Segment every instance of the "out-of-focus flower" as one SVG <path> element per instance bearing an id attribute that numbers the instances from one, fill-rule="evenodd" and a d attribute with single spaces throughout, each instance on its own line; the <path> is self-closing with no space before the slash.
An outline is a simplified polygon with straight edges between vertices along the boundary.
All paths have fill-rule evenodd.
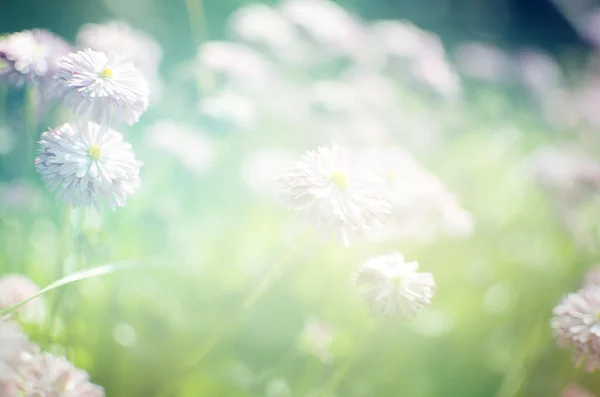
<path id="1" fill-rule="evenodd" d="M 36 353 L 28 356 L 25 362 L 20 365 L 15 383 L 20 394 L 17 395 L 36 396 L 71 397 L 104 397 L 104 392 L 102 388 L 90 382 L 87 372 L 77 368 L 63 357 L 56 357 L 48 353 Z"/>
<path id="2" fill-rule="evenodd" d="M 587 390 L 586 390 L 579 386 L 575 384 L 571 384 L 562 392 L 561 397 L 595 397 L 596 395 Z"/>
<path id="3" fill-rule="evenodd" d="M 0 278 L 0 310 L 8 308 L 28 299 L 35 295 L 39 292 L 39 287 L 30 279 L 22 275 L 15 274 L 13 275 L 7 275 Z M 45 305 L 42 297 L 38 297 L 17 310 L 24 314 L 25 318 L 33 320 L 40 319 L 44 316 L 45 310 Z"/>
<path id="4" fill-rule="evenodd" d="M 160 149 L 172 154 L 179 159 L 185 167 L 194 172 L 202 174 L 208 171 L 214 163 L 215 159 L 215 148 L 211 139 L 200 131 L 194 131 L 184 126 L 169 120 L 160 120 L 146 130 L 149 143 L 152 147 Z"/>
<path id="5" fill-rule="evenodd" d="M 586 272 L 583 282 L 583 286 L 586 287 L 600 286 L 600 266 L 596 265 L 595 265 Z"/>
<path id="6" fill-rule="evenodd" d="M 20 329 L 17 324 L 0 319 L 0 389 L 1 391 L 2 382 L 9 382 L 13 380 L 15 375 L 15 366 L 19 363 L 22 353 L 28 349 L 28 338 Z"/>
<path id="7" fill-rule="evenodd" d="M 7 209 L 22 209 L 35 210 L 41 207 L 43 200 L 42 193 L 39 188 L 23 180 L 15 181 L 8 184 L 0 184 L 0 205 Z"/>
<path id="8" fill-rule="evenodd" d="M 406 262 L 401 254 L 395 253 L 391 254 L 378 256 L 370 259 L 360 266 L 353 281 L 362 289 L 363 296 L 369 306 L 372 313 L 384 316 L 388 318 L 396 317 L 400 315 L 409 318 L 413 317 L 419 309 L 429 304 L 435 293 L 436 285 L 433 276 L 429 273 L 421 273 L 417 271 L 419 266 L 417 262 Z"/>
<path id="9" fill-rule="evenodd" d="M 27 30 L 20 32 L 11 34 L 0 38 L 0 80 L 5 79 L 9 82 L 16 85 L 21 85 L 26 82 L 33 83 L 37 83 L 46 82 L 45 78 L 53 73 L 56 69 L 56 62 L 57 58 L 68 54 L 71 50 L 69 44 L 57 35 L 45 30 L 35 29 L 37 30 Z"/>
<path id="10" fill-rule="evenodd" d="M 473 228 L 473 218 L 471 214 L 462 208 L 454 194 L 446 188 L 442 182 L 417 162 L 411 154 L 401 146 L 394 146 L 383 149 L 371 149 L 363 152 L 375 171 L 387 182 L 393 209 L 392 216 L 387 224 L 387 229 L 377 238 L 386 239 L 407 238 L 422 242 L 428 242 L 441 232 L 453 236 L 468 236 Z"/>
<path id="11" fill-rule="evenodd" d="M 258 120 L 257 109 L 251 100 L 240 94 L 229 90 L 224 90 L 214 95 L 202 99 L 198 106 L 200 112 L 214 129 L 229 131 L 233 129 L 239 129 L 247 131 L 255 129 Z"/>
<path id="12" fill-rule="evenodd" d="M 255 50 L 241 44 L 221 41 L 211 41 L 203 44 L 198 48 L 197 59 L 198 66 L 201 70 L 205 68 L 215 73 L 223 79 L 226 85 L 233 85 L 237 88 L 249 89 L 253 92 L 263 89 L 271 84 L 277 75 L 277 71 L 269 60 Z"/>
<path id="13" fill-rule="evenodd" d="M 136 160 L 131 145 L 125 141 L 122 135 L 109 127 L 87 122 L 72 126 L 68 123 L 43 133 L 41 137 L 39 153 L 35 162 L 37 171 L 51 191 L 57 191 L 57 198 L 76 207 L 94 205 L 98 210 L 103 199 L 112 211 L 118 206 L 125 206 L 128 197 L 136 191 L 140 184 L 139 169 L 141 164 Z"/>
<path id="14" fill-rule="evenodd" d="M 267 5 L 261 4 L 251 4 L 237 10 L 231 17 L 229 22 L 230 28 L 236 36 L 243 40 L 266 50 L 271 54 L 286 61 L 301 61 L 301 56 L 306 54 L 306 49 L 302 47 L 302 43 L 294 26 L 279 12 L 275 9 Z"/>
<path id="15" fill-rule="evenodd" d="M 418 55 L 422 48 L 424 32 L 409 22 L 405 21 L 382 20 L 373 23 L 369 28 L 369 33 L 371 37 L 373 45 L 378 46 L 380 50 L 385 56 L 393 61 L 403 61 L 411 59 Z"/>
<path id="16" fill-rule="evenodd" d="M 288 166 L 294 159 L 293 154 L 285 149 L 273 148 L 267 148 L 254 151 L 249 154 L 244 160 L 240 170 L 244 183 L 256 194 L 269 199 L 274 199 L 279 197 L 282 190 L 282 186 L 276 179 L 279 174 L 280 170 Z"/>
<path id="17" fill-rule="evenodd" d="M 283 199 L 290 209 L 299 211 L 315 221 L 318 229 L 328 232 L 334 232 L 345 245 L 349 245 L 351 232 L 370 236 L 372 232 L 383 224 L 391 212 L 391 207 L 387 198 L 387 192 L 383 180 L 368 169 L 348 151 L 334 144 L 332 148 L 320 147 L 315 150 L 311 150 L 279 177 L 279 181 L 284 185 Z"/>
<path id="18" fill-rule="evenodd" d="M 58 59 L 57 63 L 58 69 L 55 78 L 59 92 L 66 104 L 82 115 L 89 114 L 93 120 L 101 124 L 108 124 L 118 122 L 125 122 L 131 125 L 137 122 L 141 115 L 147 110 L 149 91 L 148 84 L 140 71 L 130 62 L 118 56 L 86 49 Z"/>
<path id="19" fill-rule="evenodd" d="M 559 347 L 569 348 L 573 350 L 575 364 L 580 365 L 585 364 L 585 369 L 590 372 L 600 367 L 600 288 L 596 286 L 588 286 L 575 293 L 571 293 L 565 296 L 553 311 L 554 316 L 551 325 Z"/>
<path id="20" fill-rule="evenodd" d="M 333 1 L 325 0 L 285 0 L 278 6 L 282 14 L 304 31 L 311 40 L 330 54 L 348 57 L 356 61 L 363 61 L 370 52 L 369 40 L 367 31 L 359 20 Z"/>
<path id="21" fill-rule="evenodd" d="M 334 337 L 334 333 L 333 329 L 330 325 L 314 319 L 309 319 L 306 323 L 301 336 L 300 343 L 300 348 L 310 354 L 314 356 L 324 363 L 330 363 L 333 359 L 333 355 L 330 350 L 330 347 Z"/>
<path id="22" fill-rule="evenodd" d="M 584 153 L 574 148 L 565 148 L 543 147 L 538 149 L 532 154 L 528 160 L 529 167 L 534 177 L 537 178 L 542 185 L 567 193 L 581 185 L 600 186 L 600 164 Z"/>
<path id="23" fill-rule="evenodd" d="M 458 69 L 465 75 L 471 78 L 494 83 L 504 82 L 513 78 L 516 72 L 513 60 L 509 54 L 494 46 L 479 42 L 468 42 L 470 43 L 461 44 L 456 51 L 456 56 Z"/>
<path id="24" fill-rule="evenodd" d="M 535 95 L 542 100 L 547 96 L 561 95 L 564 83 L 561 69 L 557 62 L 549 55 L 538 50 L 529 49 L 520 52 L 517 59 L 521 80 L 528 89 Z"/>

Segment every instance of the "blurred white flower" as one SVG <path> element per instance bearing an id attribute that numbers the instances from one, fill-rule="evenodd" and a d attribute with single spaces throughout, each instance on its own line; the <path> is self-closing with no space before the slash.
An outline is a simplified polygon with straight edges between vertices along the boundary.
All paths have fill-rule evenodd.
<path id="1" fill-rule="evenodd" d="M 109 124 L 117 122 L 125 122 L 131 125 L 137 122 L 142 114 L 147 110 L 149 93 L 148 84 L 141 72 L 134 67 L 132 63 L 118 56 L 87 49 L 58 59 L 58 70 L 54 77 L 57 83 L 57 88 L 65 103 L 81 115 L 89 114 L 92 120 L 102 124 Z"/>
<path id="2" fill-rule="evenodd" d="M 15 274 L 13 275 L 6 275 L 0 278 L 0 310 L 8 308 L 28 299 L 37 294 L 40 289 L 32 280 L 22 275 Z M 40 320 L 45 316 L 45 305 L 42 297 L 37 297 L 17 310 L 23 314 L 25 319 L 33 321 Z"/>
<path id="3" fill-rule="evenodd" d="M 16 382 L 17 388 L 19 395 L 32 396 L 75 397 L 104 397 L 104 392 L 102 388 L 90 382 L 87 372 L 77 368 L 63 357 L 56 357 L 48 353 L 36 353 L 28 356 L 26 361 L 20 365 Z"/>
<path id="4" fill-rule="evenodd" d="M 407 21 L 381 20 L 373 23 L 369 28 L 369 34 L 371 37 L 372 45 L 378 47 L 380 52 L 384 54 L 386 58 L 397 61 L 403 61 L 411 59 L 419 54 L 422 49 L 423 39 L 426 33 Z"/>
<path id="5" fill-rule="evenodd" d="M 100 24 L 86 24 L 81 27 L 77 35 L 77 43 L 80 48 L 90 48 L 93 50 L 108 53 L 114 53 L 122 57 L 128 58 L 134 65 L 139 70 L 148 78 L 157 74 L 162 57 L 162 50 L 159 44 L 147 33 L 133 28 L 124 21 L 110 21 Z"/>
<path id="6" fill-rule="evenodd" d="M 395 253 L 391 254 L 378 256 L 370 259 L 360 266 L 354 278 L 354 282 L 362 290 L 363 296 L 370 308 L 372 314 L 382 315 L 388 318 L 396 317 L 400 314 L 406 318 L 412 318 L 420 308 L 429 305 L 435 293 L 436 285 L 433 276 L 429 273 L 419 273 L 417 270 L 419 266 L 417 262 L 406 262 L 401 254 Z"/>
<path id="7" fill-rule="evenodd" d="M 514 77 L 516 70 L 514 62 L 510 55 L 495 46 L 479 42 L 467 42 L 459 46 L 455 52 L 458 69 L 465 75 L 471 78 L 493 83 L 506 82 Z"/>
<path id="8" fill-rule="evenodd" d="M 268 148 L 266 149 L 260 149 L 249 153 L 243 161 L 240 170 L 241 175 L 244 182 L 254 193 L 268 199 L 278 199 L 282 191 L 282 186 L 276 179 L 282 169 L 288 166 L 294 159 L 293 153 L 279 148 Z"/>
<path id="9" fill-rule="evenodd" d="M 68 54 L 71 50 L 69 44 L 60 37 L 46 30 L 35 29 L 14 33 L 0 38 L 0 80 L 5 78 L 10 82 L 17 85 L 21 85 L 25 82 L 36 83 L 42 82 L 41 79 L 55 71 L 57 58 Z"/>
<path id="10" fill-rule="evenodd" d="M 370 49 L 367 31 L 359 20 L 333 1 L 327 0 L 286 0 L 280 3 L 279 9 L 283 15 L 303 30 L 308 36 L 312 40 L 330 54 L 346 56 L 359 61 L 365 60 Z"/>
<path id="11" fill-rule="evenodd" d="M 371 149 L 363 152 L 373 168 L 387 183 L 393 208 L 392 215 L 385 231 L 376 237 L 380 239 L 410 239 L 425 243 L 437 236 L 440 232 L 452 236 L 462 237 L 471 234 L 474 222 L 471 214 L 462 208 L 456 198 L 437 177 L 423 167 L 407 150 L 400 146 L 393 146 L 385 149 Z"/>
<path id="12" fill-rule="evenodd" d="M 264 4 L 250 4 L 235 11 L 229 22 L 230 28 L 239 38 L 245 41 L 256 45 L 268 51 L 273 55 L 287 61 L 300 61 L 306 50 L 302 48 L 302 44 L 295 26 L 280 13 L 276 9 Z"/>
<path id="13" fill-rule="evenodd" d="M 301 336 L 300 345 L 301 349 L 314 356 L 324 363 L 330 363 L 333 359 L 333 355 L 330 350 L 331 345 L 334 337 L 334 333 L 333 329 L 330 325 L 315 319 L 310 319 L 306 322 Z"/>
<path id="14" fill-rule="evenodd" d="M 22 332 L 17 324 L 0 319 L 0 387 L 2 386 L 2 382 L 9 382 L 14 380 L 15 372 L 15 367 L 20 361 L 21 354 L 28 349 L 28 337 Z"/>
<path id="15" fill-rule="evenodd" d="M 57 198 L 76 207 L 94 205 L 99 211 L 101 200 L 104 200 L 111 210 L 126 204 L 127 198 L 135 192 L 140 184 L 139 169 L 141 164 L 136 160 L 131 145 L 126 142 L 121 134 L 106 126 L 101 126 L 91 122 L 87 122 L 73 126 L 66 124 L 43 133 L 41 137 L 39 153 L 35 161 L 37 171 L 51 191 L 57 191 Z"/>
<path id="16" fill-rule="evenodd" d="M 160 120 L 146 130 L 148 138 L 149 145 L 155 148 L 163 150 L 175 156 L 187 168 L 191 171 L 201 174 L 205 173 L 210 170 L 214 163 L 216 154 L 213 141 L 205 134 L 200 131 L 195 131 L 190 129 L 171 120 Z"/>
<path id="17" fill-rule="evenodd" d="M 236 43 L 221 41 L 211 41 L 203 44 L 198 48 L 197 59 L 199 69 L 206 68 L 217 74 L 224 79 L 226 85 L 232 84 L 237 88 L 245 88 L 253 91 L 260 90 L 272 83 L 277 74 L 277 71 L 272 63 L 260 53 L 244 45 Z"/>
<path id="18" fill-rule="evenodd" d="M 585 184 L 600 186 L 600 164 L 590 156 L 583 152 L 575 148 L 540 147 L 532 154 L 527 161 L 527 166 L 534 177 L 544 186 L 566 192 Z"/>
<path id="19" fill-rule="evenodd" d="M 561 397 L 596 397 L 596 395 L 585 389 L 575 384 L 571 384 L 564 389 L 561 395 Z"/>
<path id="20" fill-rule="evenodd" d="M 325 232 L 334 232 L 345 245 L 349 245 L 351 232 L 370 236 L 372 232 L 383 224 L 391 212 L 391 207 L 387 199 L 387 192 L 383 180 L 368 169 L 348 151 L 334 144 L 332 148 L 320 147 L 315 150 L 311 150 L 279 177 L 279 181 L 284 185 L 283 199 L 290 209 L 299 211 L 315 221 L 318 229 Z"/>
<path id="21" fill-rule="evenodd" d="M 588 286 L 576 292 L 566 295 L 554 309 L 551 324 L 557 342 L 560 347 L 571 348 L 574 354 L 574 360 L 577 365 L 585 364 L 585 369 L 590 372 L 600 367 L 600 288 L 596 286 Z"/>
<path id="22" fill-rule="evenodd" d="M 214 95 L 203 98 L 200 102 L 198 106 L 200 113 L 212 123 L 211 127 L 227 130 L 234 129 L 241 129 L 247 131 L 252 130 L 256 127 L 258 120 L 257 109 L 251 100 L 233 91 L 227 90 L 223 90 Z"/>

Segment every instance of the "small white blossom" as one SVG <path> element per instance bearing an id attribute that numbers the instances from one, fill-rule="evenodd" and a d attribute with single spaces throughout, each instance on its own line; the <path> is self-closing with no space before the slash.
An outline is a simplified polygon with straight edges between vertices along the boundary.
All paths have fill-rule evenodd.
<path id="1" fill-rule="evenodd" d="M 76 207 L 94 205 L 98 210 L 102 199 L 113 210 L 118 206 L 125 206 L 128 197 L 136 191 L 140 184 L 139 169 L 141 164 L 135 158 L 131 145 L 125 141 L 122 135 L 109 127 L 87 122 L 74 126 L 66 124 L 41 134 L 39 154 L 35 161 L 37 170 L 51 191 L 57 191 L 57 198 Z"/>
<path id="2" fill-rule="evenodd" d="M 301 212 L 316 222 L 318 228 L 328 232 L 332 231 L 339 236 L 345 245 L 349 245 L 349 234 L 356 233 L 370 236 L 373 230 L 381 226 L 391 212 L 391 207 L 386 197 L 387 193 L 383 180 L 366 168 L 348 151 L 334 144 L 333 148 L 320 147 L 305 154 L 300 161 L 295 162 L 278 180 L 284 185 L 283 199 L 290 209 Z"/>
<path id="3" fill-rule="evenodd" d="M 565 296 L 560 303 L 553 311 L 554 316 L 551 322 L 552 329 L 559 346 L 573 349 L 574 361 L 579 365 L 585 363 L 586 370 L 591 372 L 600 367 L 600 288 L 591 284 L 575 293 L 571 293 Z"/>
<path id="4" fill-rule="evenodd" d="M 38 293 L 40 289 L 32 280 L 22 275 L 15 274 L 13 275 L 7 275 L 0 278 L 0 309 L 6 309 L 30 298 Z M 38 297 L 18 309 L 27 319 L 35 320 L 43 317 L 45 313 L 45 305 L 42 297 Z"/>
<path id="5" fill-rule="evenodd" d="M 102 124 L 108 124 L 118 122 L 125 122 L 131 125 L 137 122 L 142 114 L 146 111 L 148 104 L 149 91 L 148 84 L 140 71 L 130 62 L 119 56 L 87 49 L 58 59 L 58 70 L 54 77 L 60 94 L 67 105 L 71 107 L 80 114 L 89 114 L 92 120 Z"/>
<path id="6" fill-rule="evenodd" d="M 17 395 L 34 396 L 71 397 L 104 397 L 104 392 L 102 388 L 90 382 L 87 372 L 77 368 L 63 357 L 56 357 L 48 353 L 36 353 L 28 356 L 27 360 L 20 366 L 16 382 L 17 389 L 21 394 Z"/>
<path id="7" fill-rule="evenodd" d="M 8 382 L 14 380 L 15 372 L 15 366 L 19 363 L 22 352 L 28 349 L 28 338 L 20 329 L 17 324 L 0 319 L 0 388 L 4 382 Z"/>
<path id="8" fill-rule="evenodd" d="M 41 83 L 47 75 L 51 74 L 55 71 L 57 58 L 66 55 L 70 52 L 70 47 L 68 43 L 58 36 L 48 31 L 37 29 L 35 30 L 27 30 L 11 34 L 4 37 L 0 38 L 0 79 L 5 78 L 10 82 L 16 85 L 20 85 L 26 82 L 35 83 Z"/>
<path id="9" fill-rule="evenodd" d="M 429 304 L 435 293 L 436 285 L 432 274 L 417 272 L 419 265 L 416 261 L 406 262 L 401 254 L 393 253 L 372 258 L 362 264 L 355 275 L 355 283 L 362 289 L 363 295 L 373 314 L 378 314 L 389 318 L 401 315 L 408 319 L 414 316 L 418 310 Z"/>

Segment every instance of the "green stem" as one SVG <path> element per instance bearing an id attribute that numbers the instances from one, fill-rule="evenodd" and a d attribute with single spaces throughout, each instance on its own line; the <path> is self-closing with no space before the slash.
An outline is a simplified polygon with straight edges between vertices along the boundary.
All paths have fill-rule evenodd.
<path id="1" fill-rule="evenodd" d="M 249 293 L 242 303 L 239 310 L 233 315 L 221 323 L 200 348 L 184 365 L 179 372 L 178 381 L 184 380 L 187 375 L 197 367 L 202 361 L 222 339 L 226 335 L 233 331 L 234 326 L 247 315 L 252 307 L 263 295 L 291 261 L 298 251 L 306 242 L 312 233 L 308 231 L 303 238 L 299 238 L 297 242 L 270 270 L 261 281 L 258 286 Z M 159 390 L 156 396 L 167 396 L 176 391 L 178 385 L 174 383 L 170 386 Z"/>
<path id="2" fill-rule="evenodd" d="M 203 0 L 185 0 L 190 28 L 193 38 L 194 45 L 197 47 L 199 46 L 208 39 L 208 27 L 207 20 L 203 4 Z M 201 64 L 197 72 L 197 87 L 199 92 L 210 91 L 214 88 L 214 79 L 211 71 L 206 68 Z"/>

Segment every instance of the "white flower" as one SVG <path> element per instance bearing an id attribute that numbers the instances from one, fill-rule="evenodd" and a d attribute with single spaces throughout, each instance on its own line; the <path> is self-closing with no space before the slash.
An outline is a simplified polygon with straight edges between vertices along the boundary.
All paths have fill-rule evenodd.
<path id="1" fill-rule="evenodd" d="M 271 147 L 273 148 L 258 149 L 248 154 L 241 164 L 240 171 L 243 181 L 247 187 L 251 189 L 254 193 L 267 199 L 270 199 L 275 201 L 279 199 L 282 189 L 281 185 L 276 179 L 280 170 L 288 166 L 295 158 L 293 153 L 281 148 Z"/>
<path id="2" fill-rule="evenodd" d="M 35 29 L 14 33 L 0 38 L 0 77 L 6 77 L 9 82 L 20 85 L 26 82 L 40 83 L 45 76 L 54 72 L 56 68 L 56 59 L 69 53 L 71 48 L 68 43 L 58 36 L 46 30 Z"/>
<path id="3" fill-rule="evenodd" d="M 155 75 L 158 71 L 162 57 L 162 50 L 160 46 L 151 36 L 144 32 L 133 28 L 123 21 L 111 21 L 101 24 L 86 24 L 81 27 L 77 35 L 77 43 L 80 48 L 90 48 L 96 51 L 101 51 L 107 53 L 114 53 L 127 58 L 147 77 Z"/>
<path id="4" fill-rule="evenodd" d="M 564 297 L 560 303 L 553 311 L 554 316 L 551 322 L 552 329 L 560 347 L 572 348 L 574 353 L 574 361 L 579 365 L 585 361 L 585 367 L 587 371 L 591 372 L 600 367 L 600 287 L 592 285 L 584 288 L 575 293 L 571 293 Z"/>
<path id="5" fill-rule="evenodd" d="M 131 61 L 136 68 L 143 74 L 151 89 L 150 97 L 153 101 L 159 98 L 162 85 L 159 69 L 163 54 L 160 46 L 150 35 L 143 31 L 135 29 L 123 21 L 110 21 L 100 24 L 87 24 L 82 26 L 77 35 L 77 41 L 79 48 L 90 48 L 96 51 L 116 54 Z"/>
<path id="6" fill-rule="evenodd" d="M 253 130 L 257 124 L 257 110 L 255 104 L 247 98 L 233 91 L 224 90 L 214 95 L 202 99 L 198 106 L 200 112 L 206 119 L 212 123 L 211 127 L 215 129 L 223 129 L 227 131 L 232 129 Z"/>
<path id="7" fill-rule="evenodd" d="M 383 149 L 364 150 L 363 154 L 376 172 L 386 181 L 390 194 L 393 211 L 385 233 L 376 236 L 381 239 L 408 239 L 424 243 L 430 241 L 441 232 L 451 236 L 468 236 L 472 231 L 474 222 L 473 217 L 469 212 L 463 209 L 454 194 L 434 175 L 426 169 L 406 150 L 401 146 L 394 146 Z"/>
<path id="8" fill-rule="evenodd" d="M 140 185 L 139 169 L 141 164 L 136 161 L 130 144 L 126 143 L 121 134 L 106 126 L 101 126 L 91 122 L 85 122 L 74 127 L 66 124 L 43 133 L 41 137 L 39 154 L 35 161 L 37 170 L 51 191 L 57 191 L 57 198 L 76 207 L 94 205 L 98 210 L 102 199 L 113 210 L 118 206 L 124 206 L 128 196 L 132 195 Z"/>
<path id="9" fill-rule="evenodd" d="M 304 213 L 315 221 L 318 227 L 328 232 L 332 231 L 339 236 L 345 245 L 349 245 L 349 234 L 355 232 L 369 236 L 373 230 L 382 225 L 391 211 L 391 207 L 386 198 L 387 193 L 383 180 L 362 165 L 350 152 L 335 145 L 331 148 L 320 147 L 307 153 L 279 178 L 284 187 L 283 199 L 290 209 Z"/>
<path id="10" fill-rule="evenodd" d="M 13 275 L 7 275 L 0 278 L 0 309 L 6 309 L 30 298 L 39 292 L 39 287 L 30 279 L 22 275 L 15 274 Z M 40 319 L 44 316 L 45 310 L 44 302 L 40 296 L 18 309 L 27 318 L 33 320 Z"/>
<path id="11" fill-rule="evenodd" d="M 334 335 L 333 328 L 328 324 L 315 319 L 311 319 L 306 322 L 300 341 L 300 347 L 308 353 L 314 356 L 324 363 L 328 363 L 332 361 L 333 355 L 330 350 L 330 347 L 333 341 Z"/>
<path id="12" fill-rule="evenodd" d="M 431 273 L 419 273 L 417 270 L 419 266 L 417 262 L 405 262 L 403 256 L 397 253 L 373 257 L 362 264 L 355 275 L 355 283 L 362 289 L 363 295 L 373 314 L 379 314 L 389 318 L 401 315 L 407 318 L 414 316 L 416 312 L 424 306 L 429 305 L 435 293 L 436 285 Z"/>
<path id="13" fill-rule="evenodd" d="M 28 338 L 20 329 L 16 323 L 8 322 L 0 318 L 0 381 L 12 381 L 15 373 L 15 365 L 19 362 L 21 354 L 28 348 Z"/>
<path id="14" fill-rule="evenodd" d="M 150 127 L 146 132 L 148 136 L 150 145 L 155 148 L 163 150 L 174 155 L 187 168 L 191 171 L 201 174 L 206 173 L 214 164 L 216 156 L 216 151 L 214 143 L 206 134 L 201 131 L 195 131 L 169 120 L 160 120 Z"/>
<path id="15" fill-rule="evenodd" d="M 56 357 L 48 353 L 36 353 L 29 356 L 25 363 L 20 366 L 16 384 L 19 392 L 26 396 L 78 397 L 104 397 L 104 392 L 102 388 L 91 383 L 86 372 L 75 367 L 63 357 Z"/>
<path id="16" fill-rule="evenodd" d="M 91 119 L 102 124 L 107 124 L 123 121 L 131 125 L 138 121 L 140 116 L 147 110 L 149 91 L 148 84 L 140 71 L 134 67 L 132 63 L 118 56 L 86 49 L 58 59 L 58 70 L 55 76 L 59 93 L 67 104 L 80 114 L 90 114 Z"/>

